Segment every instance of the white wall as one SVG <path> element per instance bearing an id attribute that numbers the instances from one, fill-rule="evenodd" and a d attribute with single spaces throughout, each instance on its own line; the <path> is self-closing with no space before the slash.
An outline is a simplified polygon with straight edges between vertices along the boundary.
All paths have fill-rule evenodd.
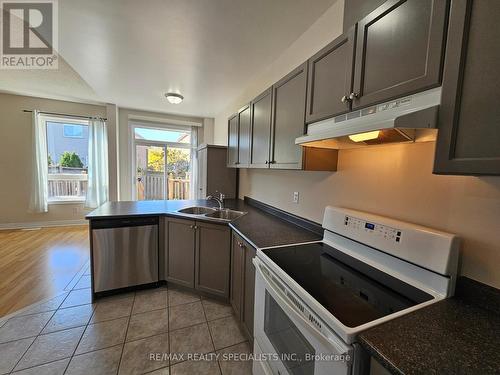
<path id="1" fill-rule="evenodd" d="M 213 144 L 214 142 L 214 118 L 204 118 L 203 121 L 203 131 L 200 132 L 198 142 L 200 144 Z"/>
<path id="2" fill-rule="evenodd" d="M 193 117 L 177 116 L 129 109 L 117 108 L 115 104 L 96 105 L 0 93 L 0 172 L 2 176 L 2 186 L 0 190 L 0 227 L 23 227 L 37 225 L 51 225 L 81 221 L 89 210 L 84 208 L 83 203 L 65 204 L 50 204 L 48 213 L 37 214 L 28 212 L 31 190 L 31 161 L 32 153 L 31 114 L 22 111 L 36 109 L 43 111 L 78 115 L 107 117 L 108 139 L 109 148 L 110 200 L 132 200 L 132 183 L 131 172 L 132 156 L 130 144 L 129 117 L 147 118 L 153 121 L 185 121 L 202 125 L 199 129 L 200 142 L 213 143 L 214 119 Z"/>
<path id="3" fill-rule="evenodd" d="M 285 75 L 292 70 L 304 62 L 311 56 L 342 33 L 344 1 L 338 0 L 303 34 L 293 43 L 265 70 L 252 79 L 252 84 L 247 87 L 242 87 L 242 94 L 236 98 L 232 98 L 226 109 L 215 117 L 215 121 L 214 144 L 226 145 L 227 141 L 227 118 L 236 111 Z"/>
<path id="4" fill-rule="evenodd" d="M 19 224 L 26 224 L 82 220 L 87 212 L 83 207 L 83 203 L 73 204 L 50 204 L 48 213 L 32 213 L 28 212 L 31 191 L 32 141 L 31 114 L 22 111 L 37 109 L 42 111 L 89 116 L 106 116 L 106 106 L 86 104 L 0 93 L 0 173 L 1 177 L 0 200 L 0 226 L 5 227 L 15 226 Z"/>

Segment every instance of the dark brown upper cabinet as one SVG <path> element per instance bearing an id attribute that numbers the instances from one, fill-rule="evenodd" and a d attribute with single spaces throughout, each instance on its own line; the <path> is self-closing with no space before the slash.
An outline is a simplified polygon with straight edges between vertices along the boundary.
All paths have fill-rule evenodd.
<path id="1" fill-rule="evenodd" d="M 239 143 L 238 162 L 232 166 L 243 168 L 247 167 L 252 168 L 296 169 L 322 171 L 336 171 L 338 150 L 321 149 L 310 147 L 303 148 L 295 143 L 295 139 L 304 134 L 307 81 L 307 63 L 304 63 L 267 90 L 252 100 L 249 106 L 245 106 L 239 113 L 228 120 L 230 129 L 236 118 L 239 118 Z M 248 113 L 250 113 L 249 139 L 246 138 L 247 132 L 246 124 Z M 246 145 L 248 141 L 249 146 L 248 151 Z M 228 138 L 231 139 L 231 132 Z"/>
<path id="2" fill-rule="evenodd" d="M 239 160 L 238 161 L 239 153 L 239 115 L 238 113 L 231 116 L 228 120 L 228 136 L 227 159 L 227 167 L 237 167 Z"/>
<path id="3" fill-rule="evenodd" d="M 237 171 L 233 168 L 227 168 L 227 147 L 222 146 L 202 144 L 197 150 L 198 164 L 198 192 L 195 199 L 204 199 L 209 195 L 214 195 L 218 192 L 224 193 L 226 198 L 231 199 L 237 197 Z"/>
<path id="4" fill-rule="evenodd" d="M 385 2 L 387 0 L 349 0 L 344 2 L 344 21 L 343 19 L 344 32 L 346 32 L 354 25 L 360 20 L 366 16 Z"/>
<path id="5" fill-rule="evenodd" d="M 307 63 L 304 63 L 272 86 L 273 94 L 273 108 L 271 140 L 271 153 L 270 168 L 289 169 L 302 169 L 302 150 L 301 146 L 295 144 L 295 139 L 304 134 L 305 126 L 305 112 L 307 76 Z"/>
<path id="6" fill-rule="evenodd" d="M 497 100 L 500 77 L 498 71 L 500 64 L 500 30 L 497 26 L 500 4 L 499 0 L 453 0 L 450 13 L 449 32 L 444 71 L 442 91 L 442 99 L 439 114 L 439 128 L 436 149 L 434 173 L 466 175 L 500 175 L 500 107 Z"/>
<path id="7" fill-rule="evenodd" d="M 345 113 L 351 109 L 349 96 L 353 91 L 353 71 L 356 33 L 356 26 L 353 26 L 348 32 L 336 39 L 313 56 L 308 61 L 308 82 L 306 116 L 306 124 Z"/>
<path id="8" fill-rule="evenodd" d="M 255 168 L 267 168 L 270 160 L 269 156 L 270 150 L 271 131 L 272 109 L 272 88 L 270 88 L 258 96 L 250 103 L 251 113 L 251 126 L 250 167 Z"/>
<path id="9" fill-rule="evenodd" d="M 251 114 L 250 105 L 247 105 L 238 111 L 239 125 L 239 138 L 238 161 L 238 167 L 248 167 L 250 163 L 250 131 L 251 123 L 250 125 L 251 118 Z"/>
<path id="10" fill-rule="evenodd" d="M 350 96 L 353 110 L 364 107 L 441 85 L 440 84 L 444 41 L 446 32 L 448 0 L 389 0 L 364 18 L 358 24 L 356 50 L 354 82 L 354 89 Z"/>

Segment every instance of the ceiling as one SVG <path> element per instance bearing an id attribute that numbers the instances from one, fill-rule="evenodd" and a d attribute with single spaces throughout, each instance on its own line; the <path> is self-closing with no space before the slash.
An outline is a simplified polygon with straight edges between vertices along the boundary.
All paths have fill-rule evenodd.
<path id="1" fill-rule="evenodd" d="M 64 0 L 59 2 L 59 49 L 61 57 L 59 71 L 0 71 L 0 89 L 33 95 L 114 103 L 122 107 L 207 117 L 214 117 L 235 97 L 239 95 L 257 74 L 274 60 L 337 0 L 146 0 Z M 171 105 L 162 95 L 168 91 L 180 92 L 186 99 L 179 105 Z"/>

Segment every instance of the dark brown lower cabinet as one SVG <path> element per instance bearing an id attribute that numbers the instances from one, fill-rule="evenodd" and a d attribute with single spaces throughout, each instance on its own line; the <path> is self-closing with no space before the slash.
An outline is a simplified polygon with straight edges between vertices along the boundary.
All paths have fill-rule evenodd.
<path id="1" fill-rule="evenodd" d="M 174 219 L 169 218 L 165 223 L 165 236 L 166 264 L 165 268 L 167 281 L 175 283 L 187 287 L 194 288 L 194 282 L 195 276 L 194 272 L 195 256 L 195 222 L 190 220 Z"/>
<path id="2" fill-rule="evenodd" d="M 252 341 L 253 337 L 254 313 L 255 276 L 255 268 L 252 260 L 256 254 L 256 250 L 251 246 L 244 242 L 244 248 L 245 252 L 244 257 L 244 282 L 243 299 L 242 322 L 248 336 Z"/>
<path id="3" fill-rule="evenodd" d="M 225 224 L 213 224 L 188 220 L 169 218 L 165 220 L 164 236 L 166 280 L 173 283 L 225 298 L 229 297 L 231 239 L 230 229 Z"/>
<path id="4" fill-rule="evenodd" d="M 239 235 L 233 232 L 232 239 L 231 283 L 231 304 L 236 315 L 250 340 L 253 340 L 254 301 L 255 275 L 255 269 L 252 261 L 256 254 L 256 250 Z"/>
<path id="5" fill-rule="evenodd" d="M 243 248 L 239 245 L 242 243 L 242 239 L 240 237 L 233 233 L 232 237 L 231 256 L 231 279 L 230 298 L 230 302 L 237 318 L 241 318 L 242 305 L 243 287 L 243 276 L 244 255 Z"/>
<path id="6" fill-rule="evenodd" d="M 196 257 L 195 289 L 223 297 L 229 297 L 230 261 L 230 244 L 231 238 L 230 229 L 225 225 L 212 224 L 200 222 L 196 222 Z"/>

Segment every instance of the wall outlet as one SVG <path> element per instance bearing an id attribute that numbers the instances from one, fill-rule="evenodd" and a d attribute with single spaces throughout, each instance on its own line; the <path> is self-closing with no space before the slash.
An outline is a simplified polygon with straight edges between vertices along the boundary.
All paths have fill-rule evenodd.
<path id="1" fill-rule="evenodd" d="M 298 205 L 299 201 L 299 192 L 294 192 L 293 195 L 293 203 L 297 203 Z"/>

